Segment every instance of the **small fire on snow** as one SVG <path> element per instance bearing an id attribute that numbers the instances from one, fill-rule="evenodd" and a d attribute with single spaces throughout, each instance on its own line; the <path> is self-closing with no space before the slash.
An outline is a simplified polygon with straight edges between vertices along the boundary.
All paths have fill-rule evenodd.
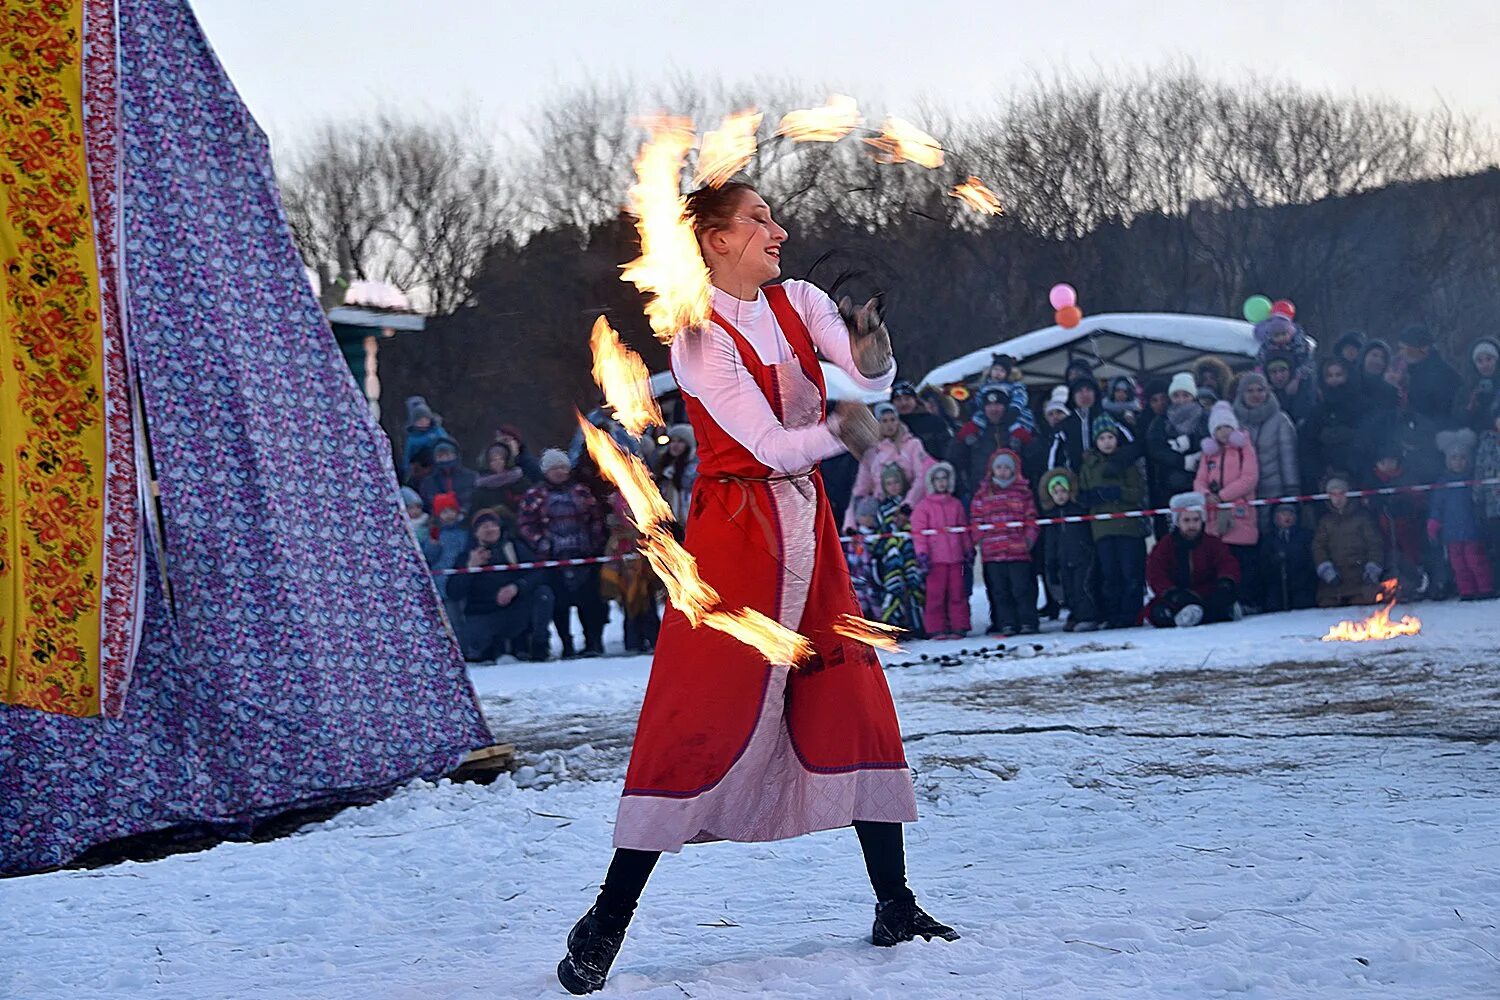
<path id="1" fill-rule="evenodd" d="M 1384 581 L 1376 599 L 1384 605 L 1363 621 L 1343 621 L 1333 626 L 1321 641 L 1348 641 L 1357 642 L 1388 639 L 1421 633 L 1421 620 L 1415 616 L 1405 615 L 1398 621 L 1392 622 L 1390 616 L 1395 606 L 1397 597 L 1397 581 L 1392 579 Z"/>

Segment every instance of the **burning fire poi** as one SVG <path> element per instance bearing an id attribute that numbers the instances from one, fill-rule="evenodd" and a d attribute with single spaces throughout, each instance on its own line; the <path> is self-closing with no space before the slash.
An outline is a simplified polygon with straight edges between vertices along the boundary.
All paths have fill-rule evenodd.
<path id="1" fill-rule="evenodd" d="M 876 150 L 876 159 L 883 163 L 896 164 L 910 162 L 929 169 L 941 167 L 944 161 L 944 153 L 942 147 L 934 137 L 909 122 L 894 116 L 889 116 L 883 124 L 880 136 L 863 140 Z"/>
<path id="2" fill-rule="evenodd" d="M 747 165 L 753 158 L 757 150 L 756 133 L 764 116 L 751 108 L 726 116 L 719 129 L 706 132 L 702 137 L 694 180 L 694 185 L 709 184 L 718 188 Z"/>
<path id="3" fill-rule="evenodd" d="M 1392 623 L 1390 615 L 1397 601 L 1397 579 L 1383 581 L 1376 599 L 1384 605 L 1363 621 L 1356 622 L 1345 620 L 1335 625 L 1322 637 L 1322 641 L 1351 641 L 1356 642 L 1387 639 L 1419 634 L 1421 630 L 1421 620 L 1415 616 L 1405 615 L 1398 621 Z"/>
<path id="4" fill-rule="evenodd" d="M 971 209 L 986 215 L 1002 215 L 1002 207 L 999 198 L 978 177 L 970 175 L 964 182 L 957 185 L 949 192 L 949 196 L 958 199 Z"/>
<path id="5" fill-rule="evenodd" d="M 590 339 L 593 361 L 592 374 L 613 410 L 615 419 L 632 434 L 639 437 L 649 428 L 662 426 L 666 422 L 660 408 L 650 390 L 649 371 L 640 356 L 625 345 L 602 314 L 595 322 Z"/>
<path id="6" fill-rule="evenodd" d="M 842 95 L 833 95 L 824 107 L 796 110 L 786 113 L 778 125 L 775 134 L 795 142 L 836 142 L 864 123 L 853 98 Z"/>

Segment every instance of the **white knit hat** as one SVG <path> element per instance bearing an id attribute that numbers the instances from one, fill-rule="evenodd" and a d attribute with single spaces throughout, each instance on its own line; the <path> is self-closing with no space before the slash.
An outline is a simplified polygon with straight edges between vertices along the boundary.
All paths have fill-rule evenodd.
<path id="1" fill-rule="evenodd" d="M 1196 397 L 1198 392 L 1197 386 L 1193 374 L 1186 372 L 1179 372 L 1173 376 L 1170 382 L 1168 392 L 1169 396 L 1179 391 L 1184 391 Z"/>
<path id="2" fill-rule="evenodd" d="M 1228 402 L 1221 400 L 1213 405 L 1208 415 L 1208 428 L 1211 435 L 1220 427 L 1225 426 L 1238 430 L 1240 426 L 1232 405 Z"/>
<path id="3" fill-rule="evenodd" d="M 544 451 L 540 457 L 538 464 L 543 474 L 555 468 L 572 469 L 572 463 L 566 452 L 556 448 L 552 448 Z"/>
<path id="4" fill-rule="evenodd" d="M 1059 385 L 1053 389 L 1043 409 L 1043 414 L 1054 411 L 1059 411 L 1065 413 L 1069 412 L 1068 399 L 1069 392 L 1066 386 Z"/>
<path id="5" fill-rule="evenodd" d="M 1206 516 L 1206 499 L 1203 494 L 1196 492 L 1189 492 L 1174 495 L 1169 502 L 1172 524 L 1176 525 L 1181 513 L 1195 510 Z"/>

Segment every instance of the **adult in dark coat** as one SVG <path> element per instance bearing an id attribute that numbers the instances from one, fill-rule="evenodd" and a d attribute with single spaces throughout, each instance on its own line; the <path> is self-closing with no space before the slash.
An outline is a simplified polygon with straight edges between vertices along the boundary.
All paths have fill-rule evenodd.
<path id="1" fill-rule="evenodd" d="M 1110 460 L 1122 468 L 1133 463 L 1142 456 L 1144 449 L 1140 436 L 1132 427 L 1118 422 L 1109 416 L 1103 404 L 1100 386 L 1092 376 L 1075 378 L 1069 385 L 1069 397 L 1070 413 L 1060 426 L 1063 439 L 1062 465 L 1076 473 L 1081 473 L 1084 453 L 1092 446 L 1096 431 L 1096 425 L 1101 418 L 1108 417 L 1111 424 L 1117 428 L 1118 448 Z"/>
<path id="2" fill-rule="evenodd" d="M 1459 383 L 1458 374 L 1437 354 L 1432 333 L 1425 325 L 1417 324 L 1406 328 L 1400 335 L 1400 348 L 1405 367 L 1406 406 L 1410 410 L 1439 424 L 1447 423 L 1451 412 L 1455 390 Z"/>
<path id="3" fill-rule="evenodd" d="M 1469 428 L 1479 435 L 1494 429 L 1493 416 L 1497 385 L 1497 367 L 1500 363 L 1500 340 L 1488 337 L 1477 339 L 1470 351 L 1470 369 L 1454 401 L 1452 423 L 1456 426 Z"/>
<path id="4" fill-rule="evenodd" d="M 957 494 L 967 501 L 988 478 L 990 457 L 998 450 L 1009 449 L 1018 453 L 1025 450 L 1026 441 L 1015 440 L 1010 429 L 1014 423 L 1009 392 L 991 385 L 982 392 L 979 402 L 983 419 L 973 419 L 963 425 L 948 447 L 946 458 L 958 475 Z"/>
<path id="5" fill-rule="evenodd" d="M 1350 331 L 1339 337 L 1334 343 L 1332 357 L 1342 360 L 1352 371 L 1356 370 L 1363 353 L 1366 343 L 1364 334 L 1356 331 Z"/>
<path id="6" fill-rule="evenodd" d="M 552 619 L 554 596 L 541 569 L 463 574 L 450 577 L 447 586 L 449 599 L 462 602 L 464 614 L 459 636 L 466 660 L 485 663 L 507 653 L 529 660 L 547 660 L 549 653 L 549 627 Z M 472 527 L 473 539 L 464 564 L 472 568 L 536 561 L 536 554 L 496 512 L 485 509 L 475 513 Z"/>
<path id="7" fill-rule="evenodd" d="M 1351 381 L 1358 386 L 1366 409 L 1386 405 L 1395 406 L 1400 398 L 1397 390 L 1386 378 L 1392 357 L 1389 345 L 1384 340 L 1374 339 L 1366 343 Z"/>
<path id="8" fill-rule="evenodd" d="M 433 446 L 434 463 L 431 472 L 423 478 L 418 490 L 428 511 L 432 513 L 432 503 L 437 494 L 452 493 L 458 498 L 462 514 L 466 517 L 472 512 L 472 496 L 478 478 L 476 472 L 461 465 L 457 443 L 450 438 L 444 438 Z"/>
<path id="9" fill-rule="evenodd" d="M 1165 413 L 1148 426 L 1145 448 L 1149 468 L 1152 474 L 1148 479 L 1155 491 L 1149 497 L 1153 507 L 1165 507 L 1174 495 L 1191 491 L 1201 454 L 1201 442 L 1208 435 L 1207 414 L 1197 400 L 1198 388 L 1192 376 L 1185 372 L 1175 375 L 1169 386 L 1169 403 Z M 1166 531 L 1159 530 L 1158 537 Z"/>
<path id="10" fill-rule="evenodd" d="M 1319 367 L 1320 400 L 1305 421 L 1298 439 L 1303 480 L 1309 484 L 1320 482 L 1335 470 L 1364 467 L 1364 456 L 1356 454 L 1359 444 L 1359 433 L 1366 406 L 1354 368 L 1339 357 L 1324 358 Z"/>
<path id="11" fill-rule="evenodd" d="M 1299 513 L 1295 505 L 1278 505 L 1273 515 L 1270 530 L 1262 533 L 1260 544 L 1260 577 L 1262 593 L 1254 600 L 1263 611 L 1282 611 L 1314 607 L 1316 600 L 1316 568 L 1313 556 L 1313 532 L 1299 523 Z"/>
<path id="12" fill-rule="evenodd" d="M 931 456 L 945 456 L 953 434 L 946 421 L 940 416 L 924 409 L 920 404 L 916 388 L 910 381 L 900 381 L 893 386 L 891 400 L 901 420 Z"/>
<path id="13" fill-rule="evenodd" d="M 1156 627 L 1183 627 L 1234 620 L 1237 616 L 1240 565 L 1223 540 L 1205 532 L 1206 501 L 1201 493 L 1179 494 L 1171 500 L 1173 527 L 1171 532 L 1157 542 L 1147 561 L 1147 582 L 1155 596 L 1145 610 L 1144 618 Z"/>

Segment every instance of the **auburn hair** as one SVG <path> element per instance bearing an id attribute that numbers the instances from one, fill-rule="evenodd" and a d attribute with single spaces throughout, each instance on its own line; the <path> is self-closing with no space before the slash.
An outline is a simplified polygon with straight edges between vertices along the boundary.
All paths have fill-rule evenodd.
<path id="1" fill-rule="evenodd" d="M 734 216 L 744 193 L 757 191 L 753 185 L 744 182 L 732 181 L 717 187 L 706 185 L 690 193 L 686 198 L 686 210 L 692 224 L 695 236 L 700 239 L 707 233 L 728 227 Z"/>

